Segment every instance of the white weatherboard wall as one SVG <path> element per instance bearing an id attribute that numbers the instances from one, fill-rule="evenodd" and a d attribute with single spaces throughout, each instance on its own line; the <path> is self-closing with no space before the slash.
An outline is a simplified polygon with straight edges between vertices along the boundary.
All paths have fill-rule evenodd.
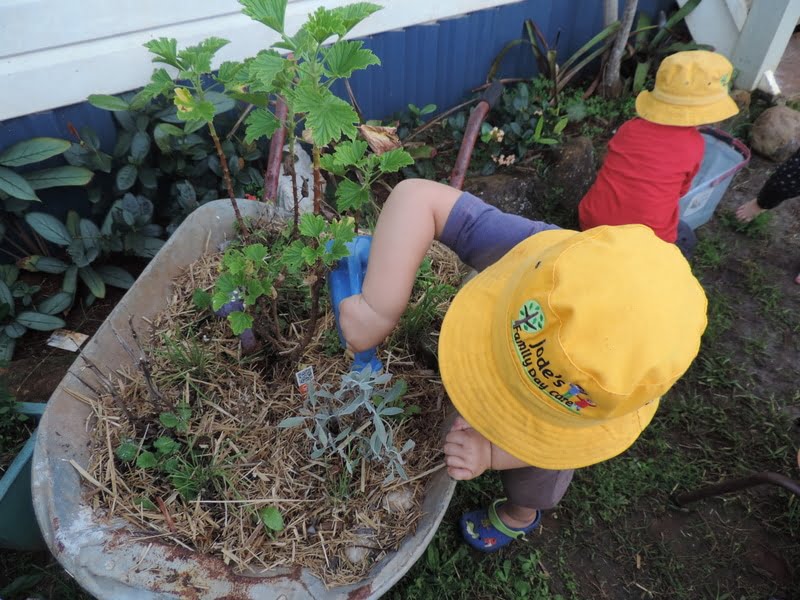
<path id="1" fill-rule="evenodd" d="M 278 39 L 277 34 L 242 14 L 240 5 L 234 0 L 0 0 L 0 80 L 3 90 L 0 96 L 0 120 L 81 102 L 94 93 L 115 94 L 140 87 L 148 81 L 154 67 L 143 43 L 158 37 L 177 37 L 180 46 L 194 44 L 211 35 L 231 40 L 218 54 L 217 61 L 238 60 L 254 55 Z M 350 37 L 360 37 L 519 1 L 508 0 L 372 0 L 384 7 L 353 30 Z M 309 13 L 321 6 L 331 8 L 348 4 L 353 0 L 289 0 L 286 23 L 288 33 L 294 33 Z"/>

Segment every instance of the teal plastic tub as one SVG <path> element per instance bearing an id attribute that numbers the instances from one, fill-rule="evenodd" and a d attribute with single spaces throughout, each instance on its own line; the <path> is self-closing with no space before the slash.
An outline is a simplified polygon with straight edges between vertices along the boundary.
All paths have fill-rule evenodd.
<path id="1" fill-rule="evenodd" d="M 708 222 L 714 214 L 716 208 L 732 180 L 733 176 L 749 162 L 751 153 L 745 144 L 722 130 L 711 127 L 699 127 L 705 142 L 705 149 L 702 163 L 689 191 L 680 201 L 680 218 L 694 229 Z"/>
<path id="2" fill-rule="evenodd" d="M 41 550 L 46 548 L 33 508 L 31 488 L 31 470 L 32 456 L 36 438 L 36 429 L 0 479 L 0 548 L 16 550 Z M 44 412 L 46 403 L 33 403 L 21 402 L 16 404 L 18 411 L 38 420 Z"/>

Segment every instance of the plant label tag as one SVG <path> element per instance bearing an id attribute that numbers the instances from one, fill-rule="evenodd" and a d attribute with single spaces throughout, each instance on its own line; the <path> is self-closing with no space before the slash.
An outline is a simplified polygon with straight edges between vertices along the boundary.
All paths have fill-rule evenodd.
<path id="1" fill-rule="evenodd" d="M 314 373 L 312 365 L 302 369 L 295 374 L 296 382 L 299 389 L 302 393 L 306 394 L 308 391 L 308 384 L 314 381 Z"/>

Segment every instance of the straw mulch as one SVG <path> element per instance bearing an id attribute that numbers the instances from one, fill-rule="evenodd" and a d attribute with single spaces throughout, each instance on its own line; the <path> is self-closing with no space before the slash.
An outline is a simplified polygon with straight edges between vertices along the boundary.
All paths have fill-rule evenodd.
<path id="1" fill-rule="evenodd" d="M 163 539 L 200 552 L 219 556 L 236 571 L 259 572 L 281 566 L 303 565 L 330 586 L 353 583 L 363 578 L 372 566 L 414 529 L 421 515 L 420 506 L 431 474 L 442 467 L 441 439 L 446 403 L 438 375 L 417 362 L 408 347 L 383 347 L 380 356 L 388 372 L 408 382 L 405 404 L 420 406 L 421 414 L 392 422 L 397 448 L 412 438 L 416 444 L 405 465 L 409 478 L 382 485 L 388 468 L 380 463 L 365 463 L 351 477 L 338 458 L 310 459 L 312 444 L 301 428 L 279 429 L 275 426 L 286 417 L 295 416 L 304 399 L 293 381 L 297 366 L 264 358 L 264 353 L 243 358 L 226 322 L 194 308 L 192 291 L 212 288 L 220 255 L 208 255 L 190 266 L 175 284 L 172 299 L 153 323 L 134 320 L 141 347 L 150 360 L 155 396 L 142 373 L 132 366 L 113 375 L 117 398 L 106 391 L 89 400 L 97 421 L 90 426 L 94 451 L 88 474 L 94 479 L 92 502 L 110 516 L 122 516 L 148 536 Z M 182 444 L 182 471 L 197 495 L 188 500 L 176 490 L 175 479 L 160 469 L 141 469 L 116 457 L 114 451 L 127 439 L 145 450 L 160 436 L 170 436 Z M 338 390 L 340 376 L 348 370 L 351 362 L 338 348 L 332 312 L 327 308 L 299 366 L 313 365 L 317 381 Z M 437 244 L 431 251 L 434 271 L 443 282 L 456 286 L 461 279 L 457 257 Z M 183 403 L 192 408 L 186 432 L 162 427 L 158 414 Z M 281 533 L 269 533 L 257 513 L 269 505 L 279 509 L 286 527 Z M 135 429 L 124 410 L 137 422 Z M 448 304 L 438 306 L 442 316 Z"/>

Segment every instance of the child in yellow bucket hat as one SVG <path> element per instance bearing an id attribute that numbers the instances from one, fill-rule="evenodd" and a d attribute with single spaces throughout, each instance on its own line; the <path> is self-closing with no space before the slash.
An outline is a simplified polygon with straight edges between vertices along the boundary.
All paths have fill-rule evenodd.
<path id="1" fill-rule="evenodd" d="M 608 144 L 608 153 L 593 185 L 579 204 L 579 217 L 582 230 L 601 225 L 640 223 L 651 227 L 658 236 L 668 242 L 677 244 L 688 258 L 697 240 L 691 228 L 679 220 L 679 201 L 689 190 L 703 159 L 704 141 L 696 126 L 721 121 L 736 114 L 739 109 L 728 93 L 733 65 L 721 54 L 699 50 L 679 52 L 664 59 L 658 70 L 653 91 L 643 91 L 636 98 L 637 117 L 622 125 Z"/>
<path id="2" fill-rule="evenodd" d="M 639 225 L 600 227 L 580 233 L 504 213 L 471 195 L 431 181 L 409 180 L 397 184 L 384 206 L 375 230 L 362 294 L 344 299 L 339 306 L 341 331 L 352 349 L 360 351 L 380 343 L 394 328 L 408 303 L 416 272 L 433 239 L 439 239 L 479 273 L 458 292 L 445 317 L 439 340 L 439 364 L 445 389 L 460 415 L 447 435 L 444 450 L 449 475 L 458 480 L 473 479 L 488 469 L 499 469 L 507 498 L 462 517 L 461 526 L 466 542 L 483 551 L 494 551 L 531 531 L 539 524 L 541 510 L 554 507 L 565 493 L 575 469 L 607 460 L 628 448 L 651 421 L 662 396 L 687 369 L 697 353 L 706 323 L 706 297 L 678 248 L 657 238 L 649 228 Z"/>

